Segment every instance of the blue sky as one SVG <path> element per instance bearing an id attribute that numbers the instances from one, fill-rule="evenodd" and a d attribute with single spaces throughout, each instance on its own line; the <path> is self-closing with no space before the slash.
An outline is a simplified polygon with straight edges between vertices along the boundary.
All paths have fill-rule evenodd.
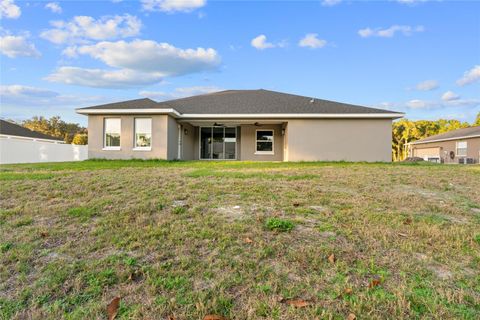
<path id="1" fill-rule="evenodd" d="M 66 120 L 86 124 L 86 117 L 75 114 L 74 108 L 143 97 L 165 100 L 226 89 L 252 89 L 261 88 L 368 106 L 378 107 L 406 112 L 408 119 L 454 118 L 472 122 L 480 108 L 480 2 L 402 0 L 398 1 L 307 1 L 303 2 L 265 1 L 146 0 L 142 1 L 26 1 L 0 0 L 1 19 L 0 40 L 1 74 L 1 117 L 19 120 L 36 115 L 59 115 Z"/>

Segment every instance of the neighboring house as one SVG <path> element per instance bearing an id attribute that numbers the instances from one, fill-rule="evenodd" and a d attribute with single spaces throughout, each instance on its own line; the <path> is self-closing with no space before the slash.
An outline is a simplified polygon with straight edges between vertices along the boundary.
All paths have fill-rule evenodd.
<path id="1" fill-rule="evenodd" d="M 436 135 L 410 143 L 409 146 L 410 150 L 409 154 L 414 157 L 420 157 L 427 161 L 446 163 L 480 163 L 480 126 L 475 126 L 456 130 L 441 134 Z"/>
<path id="2" fill-rule="evenodd" d="M 21 126 L 4 120 L 0 120 L 0 164 L 23 163 L 48 162 L 71 161 L 79 161 L 87 159 L 87 146 L 81 146 L 65 144 L 63 139 L 51 136 L 41 133 L 33 131 Z"/>
<path id="3" fill-rule="evenodd" d="M 51 136 L 38 132 L 30 130 L 24 127 L 14 123 L 0 119 L 0 139 L 15 139 L 35 141 L 39 141 L 53 143 L 64 143 L 63 139 Z"/>
<path id="4" fill-rule="evenodd" d="M 229 90 L 158 103 L 149 99 L 141 99 L 77 109 L 78 113 L 88 115 L 89 149 L 89 158 L 127 159 L 132 158 L 147 158 L 196 160 L 308 161 L 391 161 L 392 120 L 404 116 L 400 113 L 265 90 Z"/>

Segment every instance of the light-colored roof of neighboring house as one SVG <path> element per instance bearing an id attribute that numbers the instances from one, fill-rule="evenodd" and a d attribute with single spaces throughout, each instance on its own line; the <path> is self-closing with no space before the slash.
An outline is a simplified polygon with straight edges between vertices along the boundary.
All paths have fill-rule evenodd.
<path id="1" fill-rule="evenodd" d="M 418 144 L 435 142 L 440 141 L 456 140 L 468 138 L 480 137 L 480 126 L 464 128 L 436 135 L 412 142 L 411 144 Z"/>
<path id="2" fill-rule="evenodd" d="M 27 137 L 27 138 L 47 140 L 63 141 L 62 138 L 55 137 L 31 130 L 17 124 L 7 121 L 0 119 L 0 134 L 5 135 L 23 137 Z"/>
<path id="3" fill-rule="evenodd" d="M 322 117 L 336 116 L 353 117 L 373 117 L 396 118 L 402 117 L 403 113 L 342 103 L 297 95 L 290 94 L 261 89 L 259 90 L 230 90 L 184 98 L 161 102 L 156 102 L 147 98 L 114 103 L 77 109 L 78 113 L 86 114 L 101 113 L 168 113 L 180 118 L 205 118 L 210 116 L 241 117 L 254 117 L 260 115 L 273 117 L 286 116 L 309 117 L 315 115 Z"/>

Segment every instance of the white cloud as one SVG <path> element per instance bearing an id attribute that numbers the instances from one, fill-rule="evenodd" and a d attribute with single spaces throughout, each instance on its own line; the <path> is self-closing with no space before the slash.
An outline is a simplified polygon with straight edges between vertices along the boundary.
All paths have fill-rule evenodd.
<path id="1" fill-rule="evenodd" d="M 0 53 L 10 58 L 15 58 L 20 56 L 29 57 L 37 57 L 41 56 L 40 52 L 36 48 L 34 44 L 27 41 L 29 34 L 25 33 L 22 35 L 12 35 L 7 33 L 0 36 Z"/>
<path id="2" fill-rule="evenodd" d="M 454 99 L 448 100 L 443 99 L 443 95 L 442 97 L 443 101 L 429 101 L 416 99 L 408 101 L 405 105 L 407 108 L 414 109 L 428 109 L 426 110 L 434 109 L 438 109 L 454 107 L 458 108 L 459 107 L 469 107 L 467 108 L 475 107 L 480 105 L 480 100 L 476 99 L 462 99 L 458 96 L 454 96 Z"/>
<path id="3" fill-rule="evenodd" d="M 224 90 L 215 86 L 193 86 L 191 87 L 185 87 L 177 88 L 172 92 L 150 91 L 140 91 L 139 94 L 141 96 L 150 98 L 159 101 L 167 100 L 176 99 L 198 95 L 211 93 L 216 92 Z"/>
<path id="4" fill-rule="evenodd" d="M 48 89 L 22 85 L 14 84 L 16 85 L 0 85 L 0 95 L 2 99 L 2 103 L 12 107 L 17 107 L 26 106 L 30 107 L 41 106 L 46 106 L 71 105 L 77 107 L 81 104 L 90 103 L 101 99 L 97 96 L 87 96 L 82 94 L 81 96 L 75 95 L 62 94 Z"/>
<path id="5" fill-rule="evenodd" d="M 460 86 L 462 86 L 473 83 L 480 80 L 480 65 L 476 65 L 476 66 L 469 70 L 465 72 L 463 76 L 459 79 L 457 80 L 457 84 Z"/>
<path id="6" fill-rule="evenodd" d="M 342 2 L 342 0 L 323 0 L 322 3 L 323 6 L 334 6 Z"/>
<path id="7" fill-rule="evenodd" d="M 431 104 L 429 102 L 422 100 L 416 99 L 415 99 L 408 101 L 406 104 L 407 107 L 414 109 L 423 109 L 429 107 Z"/>
<path id="8" fill-rule="evenodd" d="M 100 42 L 94 45 L 87 45 L 74 48 L 68 48 L 70 55 L 74 54 L 88 55 L 95 59 L 99 60 L 111 67 L 129 69 L 141 72 L 161 74 L 163 76 L 175 76 L 198 72 L 215 69 L 220 64 L 220 58 L 216 50 L 209 48 L 183 49 L 177 48 L 167 43 L 160 43 L 150 40 L 136 40 L 129 42 L 122 41 L 112 42 Z"/>
<path id="9" fill-rule="evenodd" d="M 437 81 L 435 80 L 427 80 L 422 82 L 421 82 L 416 85 L 416 89 L 420 91 L 430 91 L 435 89 L 439 87 L 439 85 Z"/>
<path id="10" fill-rule="evenodd" d="M 265 35 L 262 34 L 258 36 L 251 40 L 251 45 L 257 49 L 262 50 L 275 47 L 276 46 L 272 43 L 267 42 L 267 39 Z"/>
<path id="11" fill-rule="evenodd" d="M 288 46 L 288 42 L 287 40 L 283 40 L 277 43 L 272 43 L 267 41 L 267 37 L 263 34 L 260 35 L 251 40 L 251 45 L 255 48 L 259 50 L 262 50 L 276 47 L 283 48 Z"/>
<path id="12" fill-rule="evenodd" d="M 16 6 L 13 0 L 1 0 L 0 5 L 0 18 L 7 18 L 16 19 L 21 16 L 21 12 L 20 7 Z"/>
<path id="13" fill-rule="evenodd" d="M 414 27 L 405 25 L 394 25 L 386 29 L 378 28 L 374 29 L 370 28 L 366 28 L 358 30 L 359 35 L 364 38 L 376 36 L 374 37 L 382 37 L 389 38 L 393 37 L 397 33 L 401 33 L 406 36 L 409 36 L 416 32 L 422 32 L 426 29 L 422 26 L 418 26 Z"/>
<path id="14" fill-rule="evenodd" d="M 441 99 L 444 101 L 450 101 L 459 100 L 460 98 L 460 96 L 451 91 L 447 91 L 442 95 Z"/>
<path id="15" fill-rule="evenodd" d="M 327 44 L 327 40 L 320 39 L 318 38 L 318 34 L 314 33 L 310 33 L 305 35 L 305 37 L 300 40 L 298 44 L 301 47 L 319 48 L 323 47 Z"/>
<path id="16" fill-rule="evenodd" d="M 104 16 L 97 20 L 89 16 L 75 16 L 72 20 L 67 22 L 63 21 L 52 21 L 51 24 L 54 28 L 42 32 L 41 37 L 49 41 L 57 44 L 72 43 L 85 43 L 91 40 L 104 40 L 130 37 L 138 35 L 142 26 L 141 22 L 137 17 L 127 14 L 120 16 Z"/>
<path id="17" fill-rule="evenodd" d="M 167 43 L 159 43 L 149 40 L 135 40 L 130 42 L 121 41 L 115 42 L 100 42 L 94 45 L 87 45 L 75 47 L 67 47 L 63 53 L 68 56 L 86 55 L 103 62 L 114 69 L 91 69 L 67 66 L 59 68 L 44 79 L 49 81 L 81 86 L 111 88 L 139 87 L 160 82 L 165 77 L 182 75 L 216 69 L 220 63 L 220 57 L 215 50 L 210 48 L 184 49 L 177 48 Z"/>
<path id="18" fill-rule="evenodd" d="M 171 13 L 176 12 L 190 12 L 206 5 L 206 0 L 142 0 L 142 8 L 146 11 L 159 11 Z"/>
<path id="19" fill-rule="evenodd" d="M 91 69 L 76 67 L 67 67 L 59 67 L 55 72 L 45 77 L 45 80 L 52 82 L 91 87 L 102 88 L 117 88 L 139 87 L 160 82 L 164 75 L 156 72 L 140 72 L 133 70 L 125 69 L 115 70 Z"/>
<path id="20" fill-rule="evenodd" d="M 62 14 L 62 9 L 58 2 L 50 2 L 45 5 L 45 8 L 51 10 L 51 12 L 60 14 L 61 12 Z"/>

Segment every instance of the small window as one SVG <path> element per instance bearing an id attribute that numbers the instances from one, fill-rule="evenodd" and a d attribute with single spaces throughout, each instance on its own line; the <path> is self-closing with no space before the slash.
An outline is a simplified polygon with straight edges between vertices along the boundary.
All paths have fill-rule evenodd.
<path id="1" fill-rule="evenodd" d="M 121 119 L 119 118 L 105 118 L 104 121 L 104 145 L 105 149 L 119 150 L 120 148 L 120 143 L 121 123 Z"/>
<path id="2" fill-rule="evenodd" d="M 457 156 L 462 157 L 466 157 L 467 155 L 467 142 L 465 141 L 459 141 L 461 142 L 457 142 Z"/>
<path id="3" fill-rule="evenodd" d="M 135 118 L 135 149 L 151 149 L 152 131 L 152 118 Z"/>
<path id="4" fill-rule="evenodd" d="M 274 154 L 274 131 L 272 130 L 257 130 L 256 133 L 256 154 Z"/>

